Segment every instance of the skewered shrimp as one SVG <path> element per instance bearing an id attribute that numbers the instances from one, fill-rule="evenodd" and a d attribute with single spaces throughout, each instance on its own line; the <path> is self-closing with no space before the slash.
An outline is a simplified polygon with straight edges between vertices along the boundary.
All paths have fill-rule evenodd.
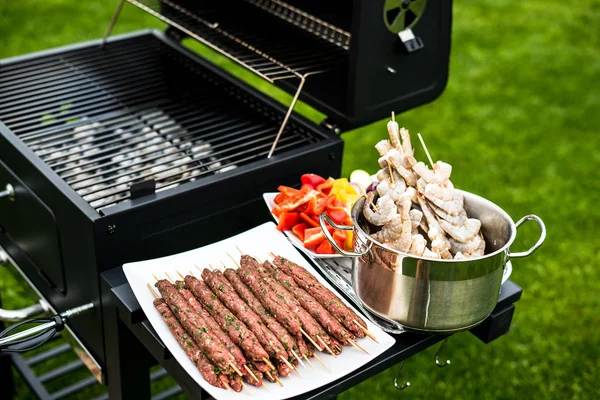
<path id="1" fill-rule="evenodd" d="M 393 147 L 388 140 L 382 140 L 376 144 L 375 147 L 381 156 L 385 156 L 389 150 L 393 149 Z"/>
<path id="2" fill-rule="evenodd" d="M 473 255 L 479 251 L 485 251 L 485 242 L 480 234 L 475 236 L 471 239 L 465 243 L 457 241 L 452 237 L 448 239 L 451 245 L 451 251 L 456 253 L 460 252 L 466 257 Z"/>
<path id="3" fill-rule="evenodd" d="M 391 197 L 394 202 L 396 202 L 400 199 L 402 194 L 406 191 L 406 185 L 403 179 L 399 177 L 400 179 L 396 181 L 392 184 L 387 180 L 380 181 L 376 188 L 377 192 L 381 197 L 387 195 Z"/>
<path id="4" fill-rule="evenodd" d="M 428 227 L 429 228 L 427 232 L 428 236 L 431 241 L 431 250 L 443 257 L 447 257 L 449 253 L 450 244 L 445 236 L 440 224 L 431 210 L 423 198 L 419 196 L 418 199 L 421 209 L 427 221 Z"/>
<path id="5" fill-rule="evenodd" d="M 389 223 L 385 224 L 381 230 L 373 234 L 372 237 L 376 240 L 384 244 L 398 239 L 400 237 L 402 228 L 402 218 L 400 214 L 395 214 Z"/>
<path id="6" fill-rule="evenodd" d="M 450 178 L 452 167 L 448 164 L 441 161 L 437 161 L 433 166 L 433 171 L 428 168 L 423 162 L 418 162 L 413 166 L 413 170 L 428 183 L 442 183 Z"/>
<path id="7" fill-rule="evenodd" d="M 468 218 L 465 225 L 461 226 L 456 226 L 451 224 L 444 220 L 439 220 L 439 223 L 443 230 L 456 240 L 465 243 L 467 242 L 478 234 L 481 227 L 481 222 L 477 219 Z"/>
<path id="8" fill-rule="evenodd" d="M 389 121 L 387 125 L 388 135 L 389 133 L 390 140 L 392 147 L 396 148 L 400 146 L 401 146 L 400 138 L 399 133 L 399 127 L 397 122 L 395 121 Z"/>
<path id="9" fill-rule="evenodd" d="M 446 180 L 445 182 L 432 184 L 433 183 L 427 183 L 424 189 L 423 193 L 429 196 L 435 197 L 441 200 L 446 201 L 452 201 L 454 197 L 455 193 L 454 186 L 450 180 Z"/>
<path id="10" fill-rule="evenodd" d="M 427 240 L 420 234 L 413 234 L 411 240 L 411 245 L 409 251 L 409 253 L 421 256 L 425 251 L 427 248 Z"/>
<path id="11" fill-rule="evenodd" d="M 409 214 L 411 202 L 408 202 L 408 206 L 404 205 L 399 207 L 400 208 L 401 224 L 401 229 L 399 237 L 395 240 L 388 244 L 392 247 L 397 250 L 406 252 L 410 249 L 412 238 L 412 223 Z"/>
<path id="12" fill-rule="evenodd" d="M 370 206 L 374 198 L 374 192 L 369 192 L 367 195 L 367 199 L 364 203 L 363 208 L 363 215 L 372 225 L 381 226 L 391 221 L 393 217 L 397 214 L 397 208 L 390 196 L 383 196 L 378 198 L 376 205 L 377 211 L 372 210 Z"/>
<path id="13" fill-rule="evenodd" d="M 412 230 L 413 234 L 417 231 L 422 219 L 423 215 L 422 211 L 415 209 L 411 209 L 409 213 L 410 218 L 412 226 Z"/>
<path id="14" fill-rule="evenodd" d="M 405 155 L 408 155 L 413 156 L 414 152 L 411 143 L 409 131 L 404 128 L 400 128 L 400 133 L 402 140 L 402 148 Z"/>
<path id="15" fill-rule="evenodd" d="M 429 195 L 424 195 L 430 202 L 441 209 L 445 212 L 453 216 L 459 215 L 463 209 L 464 200 L 462 194 L 455 192 L 454 200 L 450 201 L 445 201 Z"/>
<path id="16" fill-rule="evenodd" d="M 385 161 L 391 164 L 394 168 L 404 179 L 409 186 L 415 186 L 417 178 L 414 173 L 410 170 L 404 167 L 403 164 L 405 159 L 397 149 L 390 149 L 384 157 Z"/>
<path id="17" fill-rule="evenodd" d="M 451 224 L 457 226 L 463 226 L 467 221 L 467 215 L 463 208 L 458 215 L 454 216 L 447 213 L 435 205 L 431 205 L 431 209 L 434 211 L 437 216 L 445 220 Z"/>

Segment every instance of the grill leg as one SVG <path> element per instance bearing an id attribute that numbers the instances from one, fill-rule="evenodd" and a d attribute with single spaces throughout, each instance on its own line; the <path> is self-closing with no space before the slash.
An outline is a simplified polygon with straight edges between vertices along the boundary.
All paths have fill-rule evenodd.
<path id="1" fill-rule="evenodd" d="M 7 353 L 0 353 L 0 387 L 2 391 L 2 398 L 9 400 L 13 399 L 14 395 L 14 380 L 12 370 L 11 356 Z M 3 321 L 0 321 L 0 331 L 3 331 L 5 327 Z M 0 309 L 2 306 L 2 300 L 0 296 Z"/>
<path id="2" fill-rule="evenodd" d="M 148 352 L 115 314 L 111 329 L 115 334 L 108 337 L 106 346 L 107 348 L 107 375 L 109 394 L 111 400 L 124 399 L 150 399 L 151 395 L 150 390 L 150 380 Z"/>

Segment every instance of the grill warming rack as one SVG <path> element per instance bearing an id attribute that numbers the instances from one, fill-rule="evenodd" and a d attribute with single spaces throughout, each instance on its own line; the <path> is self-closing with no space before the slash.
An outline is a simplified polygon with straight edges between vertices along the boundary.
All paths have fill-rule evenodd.
<path id="1" fill-rule="evenodd" d="M 291 44 L 287 47 L 276 34 L 265 40 L 264 36 L 259 38 L 246 27 L 248 22 L 237 25 L 228 18 L 231 1 L 211 2 L 192 1 L 194 8 L 193 12 L 169 0 L 120 0 L 103 38 L 102 47 L 110 35 L 125 2 L 132 4 L 168 24 L 174 27 L 245 68 L 271 84 L 283 80 L 298 79 L 298 86 L 267 156 L 272 156 L 305 84 L 307 76 L 328 72 L 340 62 L 340 58 L 345 57 L 350 47 L 351 34 L 280 0 L 244 0 L 235 4 L 239 5 L 247 4 L 260 9 L 297 28 L 303 32 L 328 44 L 325 52 L 319 52 L 312 48 L 297 48 Z"/>

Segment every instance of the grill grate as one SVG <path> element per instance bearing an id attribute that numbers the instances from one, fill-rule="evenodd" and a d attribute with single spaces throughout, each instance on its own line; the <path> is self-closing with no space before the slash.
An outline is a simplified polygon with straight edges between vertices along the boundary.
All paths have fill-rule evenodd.
<path id="1" fill-rule="evenodd" d="M 131 185 L 150 180 L 155 180 L 157 192 L 210 175 L 225 172 L 266 156 L 277 134 L 283 116 L 233 84 L 226 81 L 150 35 L 113 42 L 103 49 L 91 47 L 0 67 L 0 119 L 32 150 L 96 210 L 111 206 L 129 198 Z M 291 121 L 280 140 L 278 151 L 295 148 L 321 139 Z"/>
<path id="2" fill-rule="evenodd" d="M 228 0 L 216 2 L 205 2 L 193 0 L 126 0 L 130 3 L 157 17 L 170 25 L 174 26 L 272 83 L 278 80 L 297 78 L 331 70 L 342 63 L 347 57 L 350 41 L 350 34 L 306 13 L 278 0 Z M 278 20 L 271 19 L 267 14 L 278 16 Z M 279 26 L 273 26 L 279 21 Z"/>

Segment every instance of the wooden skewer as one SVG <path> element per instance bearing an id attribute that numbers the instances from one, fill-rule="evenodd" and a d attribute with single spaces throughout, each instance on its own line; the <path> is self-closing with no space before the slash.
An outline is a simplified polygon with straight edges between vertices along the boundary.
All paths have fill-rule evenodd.
<path id="1" fill-rule="evenodd" d="M 164 272 L 170 282 L 173 283 L 176 281 L 174 280 L 173 280 L 171 276 L 168 276 L 170 275 L 166 272 Z"/>
<path id="2" fill-rule="evenodd" d="M 301 333 L 315 346 L 315 348 L 319 350 L 319 351 L 323 351 L 322 350 L 308 334 L 301 328 L 300 329 Z"/>
<path id="3" fill-rule="evenodd" d="M 222 261 L 221 262 L 222 267 L 223 265 L 223 270 L 226 270 L 228 268 L 226 264 Z"/>
<path id="4" fill-rule="evenodd" d="M 243 366 L 247 372 L 251 375 L 253 379 L 257 382 L 259 381 L 253 372 L 249 369 L 247 365 L 244 364 Z"/>
<path id="5" fill-rule="evenodd" d="M 387 161 L 388 169 L 392 186 L 395 186 L 395 182 L 393 174 L 392 167 L 388 159 Z"/>
<path id="6" fill-rule="evenodd" d="M 152 274 L 153 276 L 157 282 L 160 280 L 153 272 Z"/>
<path id="7" fill-rule="evenodd" d="M 202 271 L 198 265 L 195 265 L 195 267 L 201 274 Z"/>
<path id="8" fill-rule="evenodd" d="M 235 264 L 238 268 L 240 267 L 239 263 L 227 252 L 226 253 L 228 256 Z"/>
<path id="9" fill-rule="evenodd" d="M 271 393 L 271 391 L 264 382 L 265 381 L 263 381 L 260 387 L 263 387 L 267 392 Z"/>
<path id="10" fill-rule="evenodd" d="M 303 356 L 303 357 L 311 368 L 312 369 L 314 370 L 314 367 L 306 355 L 305 353 Z"/>
<path id="11" fill-rule="evenodd" d="M 241 384 L 243 388 L 247 389 L 250 395 L 254 396 L 255 395 L 254 391 L 249 388 L 243 381 L 240 381 Z"/>
<path id="12" fill-rule="evenodd" d="M 273 377 L 269 371 L 266 372 L 266 373 L 272 381 L 273 379 L 282 387 L 284 386 L 280 379 L 279 379 L 276 374 L 274 378 Z"/>
<path id="13" fill-rule="evenodd" d="M 299 372 L 297 368 L 282 356 L 280 356 L 281 360 L 290 368 L 296 371 L 298 375 L 302 378 L 302 376 Z"/>
<path id="14" fill-rule="evenodd" d="M 189 271 L 189 272 L 191 276 L 195 277 L 195 276 L 192 270 Z"/>
<path id="15" fill-rule="evenodd" d="M 231 387 L 226 382 L 222 382 L 224 386 L 225 386 L 228 391 L 232 391 Z"/>
<path id="16" fill-rule="evenodd" d="M 370 355 L 367 351 L 353 340 L 352 339 L 348 339 L 348 340 L 352 345 L 353 346 L 359 349 L 368 355 Z"/>
<path id="17" fill-rule="evenodd" d="M 294 356 L 298 361 L 304 368 L 307 368 L 303 361 L 302 360 L 298 355 L 292 348 L 291 351 Z"/>
<path id="18" fill-rule="evenodd" d="M 374 341 L 379 344 L 375 336 L 359 323 L 355 320 L 353 320 L 355 324 L 357 324 L 358 325 L 360 329 L 362 329 L 367 336 Z"/>
<path id="19" fill-rule="evenodd" d="M 422 136 L 419 132 L 417 135 L 424 149 L 430 163 L 432 167 L 432 169 L 434 168 L 434 164 L 422 137 Z"/>
<path id="20" fill-rule="evenodd" d="M 236 245 L 234 245 L 238 251 L 239 253 L 243 255 L 245 253 Z"/>
<path id="21" fill-rule="evenodd" d="M 177 273 L 181 278 L 183 281 L 185 278 L 183 274 L 182 276 L 182 273 L 178 271 L 177 272 Z"/>
<path id="22" fill-rule="evenodd" d="M 276 369 L 274 365 L 266 358 L 265 357 L 261 357 L 264 362 L 273 370 Z"/>
<path id="23" fill-rule="evenodd" d="M 323 345 L 334 358 L 338 358 L 337 357 L 329 347 L 323 340 L 320 336 L 317 335 L 317 337 Z"/>
<path id="24" fill-rule="evenodd" d="M 391 115 L 392 121 L 395 122 L 395 112 L 393 111 L 392 110 Z"/>
<path id="25" fill-rule="evenodd" d="M 155 297 L 155 298 L 159 298 L 159 296 L 157 292 L 155 290 L 153 286 L 149 283 L 147 283 L 147 285 L 148 287 Z"/>
<path id="26" fill-rule="evenodd" d="M 244 376 L 243 375 L 241 372 L 233 363 L 229 362 L 229 366 L 240 376 Z"/>
<path id="27" fill-rule="evenodd" d="M 332 372 L 326 365 L 315 352 L 314 356 L 321 364 L 324 368 L 326 368 L 331 374 Z"/>

